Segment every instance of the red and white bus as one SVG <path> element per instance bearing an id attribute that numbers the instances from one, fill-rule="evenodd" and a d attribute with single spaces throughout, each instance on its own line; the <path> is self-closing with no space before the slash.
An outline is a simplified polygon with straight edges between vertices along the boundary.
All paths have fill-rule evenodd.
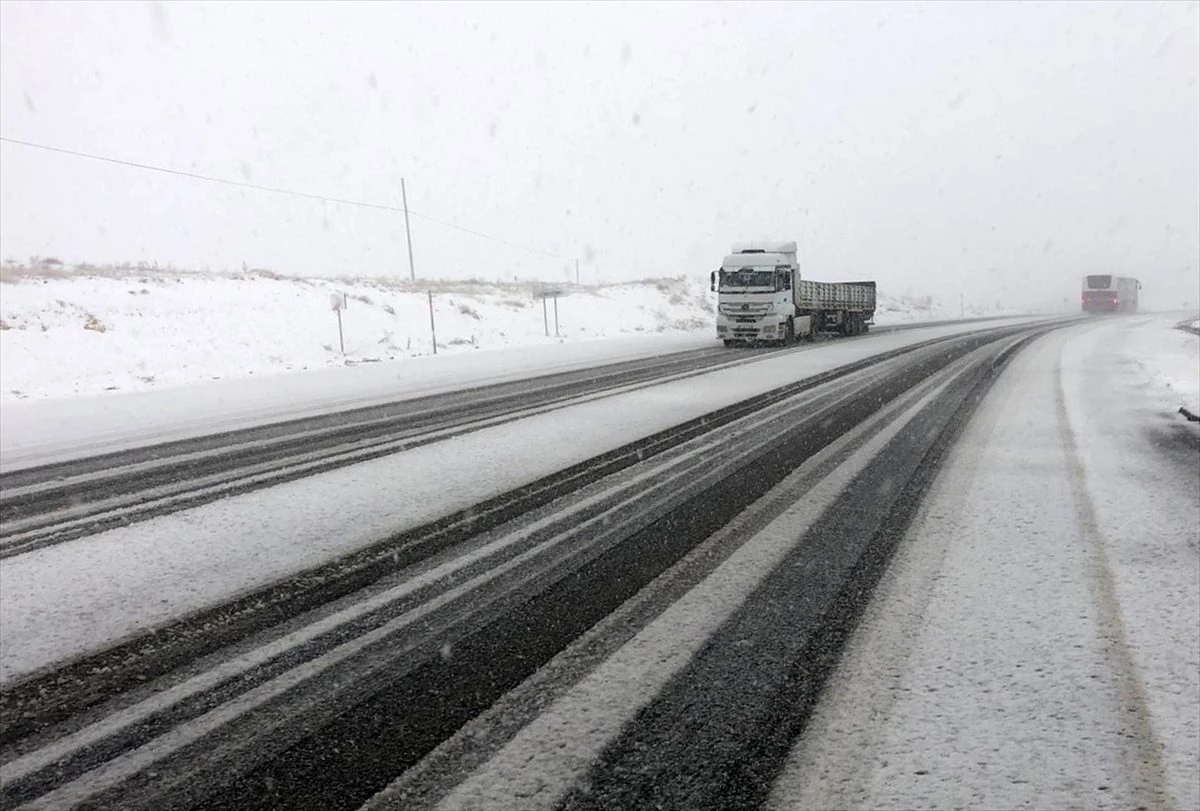
<path id="1" fill-rule="evenodd" d="M 1138 309 L 1138 291 L 1142 288 L 1138 279 L 1107 274 L 1086 275 L 1083 279 L 1081 300 L 1082 310 L 1089 313 L 1104 312 L 1135 313 Z"/>

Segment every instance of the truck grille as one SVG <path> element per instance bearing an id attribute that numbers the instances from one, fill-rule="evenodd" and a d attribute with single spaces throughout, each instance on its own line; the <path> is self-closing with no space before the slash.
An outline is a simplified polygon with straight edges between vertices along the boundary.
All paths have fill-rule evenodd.
<path id="1" fill-rule="evenodd" d="M 720 312 L 725 315 L 730 316 L 740 316 L 747 315 L 754 316 L 767 312 L 770 308 L 771 304 L 767 302 L 747 302 L 745 303 L 723 303 L 719 305 Z"/>

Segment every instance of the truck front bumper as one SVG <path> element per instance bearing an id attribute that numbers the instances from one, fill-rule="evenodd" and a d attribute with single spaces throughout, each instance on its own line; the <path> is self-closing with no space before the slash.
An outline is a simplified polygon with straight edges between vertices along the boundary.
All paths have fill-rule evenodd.
<path id="1" fill-rule="evenodd" d="M 779 316 L 769 316 L 759 319 L 733 318 L 717 315 L 717 337 L 721 339 L 751 342 L 760 341 L 773 341 L 785 338 L 787 326 L 786 319 Z"/>

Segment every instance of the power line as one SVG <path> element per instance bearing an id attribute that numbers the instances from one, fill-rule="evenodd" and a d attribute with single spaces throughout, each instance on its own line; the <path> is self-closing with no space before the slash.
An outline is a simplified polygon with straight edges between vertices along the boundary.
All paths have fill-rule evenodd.
<path id="1" fill-rule="evenodd" d="M 298 191 L 235 180 L 131 161 L 12 138 L 0 135 L 0 141 L 36 149 L 128 167 L 162 173 L 196 180 L 320 201 L 384 211 L 402 213 L 406 210 L 400 207 Z M 410 215 L 471 235 L 552 258 L 564 260 L 568 258 L 531 246 L 513 242 L 408 209 Z"/>

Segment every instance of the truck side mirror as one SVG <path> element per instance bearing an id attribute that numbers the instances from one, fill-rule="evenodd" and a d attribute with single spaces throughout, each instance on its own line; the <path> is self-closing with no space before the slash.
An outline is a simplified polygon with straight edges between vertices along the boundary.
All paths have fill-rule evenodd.
<path id="1" fill-rule="evenodd" d="M 715 292 L 717 289 L 717 271 L 710 272 L 710 290 Z"/>

